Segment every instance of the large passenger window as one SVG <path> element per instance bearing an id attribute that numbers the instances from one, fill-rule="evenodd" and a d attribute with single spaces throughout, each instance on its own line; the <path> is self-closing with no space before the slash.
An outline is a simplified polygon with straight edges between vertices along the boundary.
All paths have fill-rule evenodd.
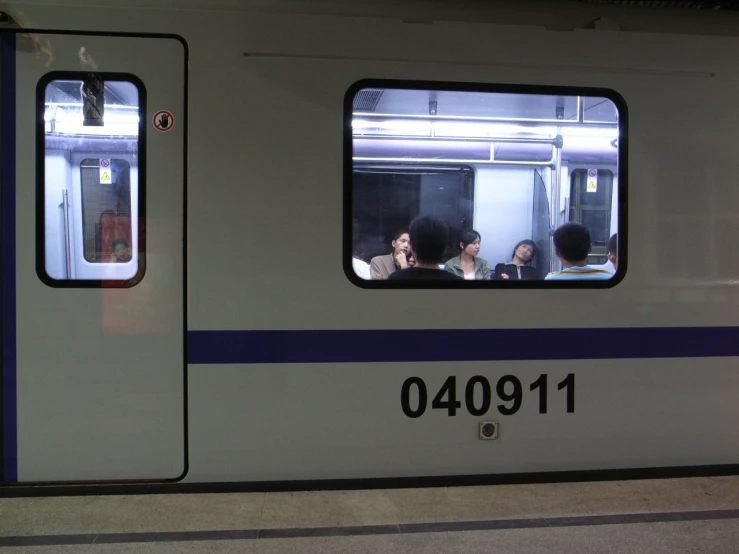
<path id="1" fill-rule="evenodd" d="M 39 163 L 37 190 L 37 218 L 44 230 L 38 234 L 37 273 L 44 282 L 52 286 L 131 286 L 140 281 L 144 273 L 144 228 L 142 224 L 144 211 L 144 155 L 145 108 L 144 87 L 135 76 L 104 73 L 57 73 L 43 77 L 37 88 Z"/>
<path id="2" fill-rule="evenodd" d="M 344 113 L 344 271 L 352 282 L 363 287 L 476 288 L 555 287 L 609 288 L 622 279 L 626 269 L 626 166 L 627 118 L 625 102 L 616 92 L 602 89 L 367 80 L 354 84 L 346 94 Z"/>

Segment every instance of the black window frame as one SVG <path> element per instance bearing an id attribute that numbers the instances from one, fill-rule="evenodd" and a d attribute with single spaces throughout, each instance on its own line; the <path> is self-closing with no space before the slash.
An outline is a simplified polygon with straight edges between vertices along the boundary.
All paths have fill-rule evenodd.
<path id="1" fill-rule="evenodd" d="M 138 226 L 138 266 L 136 274 L 128 280 L 106 279 L 55 279 L 49 276 L 46 270 L 46 260 L 45 225 L 46 221 L 45 204 L 45 164 L 46 158 L 45 109 L 46 87 L 55 80 L 82 80 L 92 72 L 80 71 L 52 71 L 42 76 L 36 86 L 36 248 L 36 274 L 45 285 L 54 288 L 131 288 L 141 282 L 146 272 L 146 144 L 147 114 L 147 90 L 142 80 L 134 74 L 118 72 L 93 72 L 107 82 L 126 82 L 135 86 L 138 93 L 138 110 L 139 120 L 138 127 L 137 170 L 138 212 L 137 221 L 131 223 Z"/>
<path id="2" fill-rule="evenodd" d="M 344 274 L 353 285 L 365 289 L 553 289 L 610 289 L 618 285 L 624 278 L 627 272 L 628 188 L 628 109 L 625 99 L 617 92 L 608 88 L 578 86 L 530 85 L 388 79 L 370 79 L 355 81 L 345 92 L 343 106 L 343 174 L 342 263 Z M 585 96 L 606 98 L 614 103 L 618 111 L 619 119 L 618 123 L 619 137 L 617 142 L 618 194 L 618 267 L 611 279 L 597 280 L 460 280 L 417 281 L 389 280 L 366 280 L 357 275 L 353 268 L 352 246 L 353 242 L 353 133 L 352 124 L 354 97 L 362 89 L 392 89 L 544 95 Z M 497 261 L 488 260 L 492 270 Z"/>

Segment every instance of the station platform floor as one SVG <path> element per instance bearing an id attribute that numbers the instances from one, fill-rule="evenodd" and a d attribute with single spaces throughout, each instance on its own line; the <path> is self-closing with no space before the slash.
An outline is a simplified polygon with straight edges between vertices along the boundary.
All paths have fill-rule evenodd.
<path id="1" fill-rule="evenodd" d="M 260 493 L 170 494 L 12 498 L 0 498 L 0 552 L 5 553 L 196 553 L 394 553 L 592 553 L 739 553 L 739 476 L 702 478 L 409 489 Z"/>

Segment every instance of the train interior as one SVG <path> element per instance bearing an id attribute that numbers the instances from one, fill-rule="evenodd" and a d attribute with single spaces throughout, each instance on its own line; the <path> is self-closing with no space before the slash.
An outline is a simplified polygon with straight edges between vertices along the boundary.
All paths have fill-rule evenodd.
<path id="1" fill-rule="evenodd" d="M 46 84 L 44 100 L 44 170 L 45 272 L 53 280 L 130 280 L 138 273 L 140 228 L 137 224 L 139 208 L 139 165 L 140 110 L 139 91 L 134 83 L 122 81 L 99 82 L 91 77 L 91 81 L 55 79 Z"/>
<path id="2" fill-rule="evenodd" d="M 524 239 L 534 240 L 538 253 L 530 262 L 538 279 L 562 268 L 551 241 L 552 229 L 572 220 L 589 228 L 593 249 L 586 262 L 612 273 L 616 270 L 606 257 L 609 238 L 618 232 L 618 212 L 619 112 L 617 105 L 606 97 L 522 93 L 366 88 L 355 93 L 352 110 L 353 158 L 352 200 L 354 261 L 368 262 L 375 256 L 390 253 L 394 232 L 407 227 L 413 218 L 430 214 L 444 220 L 451 230 L 444 260 L 459 255 L 458 239 L 461 233 L 474 228 L 482 236 L 480 256 L 493 265 L 511 260 L 514 246 Z"/>

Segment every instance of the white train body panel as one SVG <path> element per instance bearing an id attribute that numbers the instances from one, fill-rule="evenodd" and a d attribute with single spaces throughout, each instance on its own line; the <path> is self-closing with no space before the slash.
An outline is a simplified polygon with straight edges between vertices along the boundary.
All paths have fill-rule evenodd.
<path id="1" fill-rule="evenodd" d="M 56 59 L 47 69 L 29 53 L 17 52 L 16 256 L 16 457 L 4 443 L 5 483 L 144 480 L 196 482 L 233 482 L 471 475 L 731 464 L 739 462 L 738 393 L 739 255 L 733 241 L 739 231 L 739 188 L 733 185 L 739 139 L 737 38 L 600 30 L 548 31 L 541 27 L 444 21 L 422 24 L 391 18 L 266 12 L 52 7 L 9 3 L 0 7 L 47 34 Z M 361 79 L 606 88 L 622 96 L 628 108 L 626 167 L 612 164 L 564 163 L 562 183 L 568 183 L 572 170 L 594 166 L 615 171 L 612 221 L 618 221 L 618 191 L 628 191 L 627 228 L 621 228 L 626 276 L 612 288 L 367 289 L 350 282 L 344 270 L 344 95 Z M 74 70 L 72 51 L 84 43 L 102 70 L 135 74 L 146 84 L 148 119 L 158 109 L 172 110 L 177 121 L 171 133 L 157 133 L 147 120 L 147 275 L 138 285 L 116 291 L 49 287 L 35 275 L 35 195 L 36 161 L 33 86 L 47 70 Z M 531 233 L 531 208 L 516 200 L 495 219 L 484 216 L 505 194 L 496 183 L 522 181 L 515 194 L 530 196 L 532 168 L 472 165 L 475 176 L 474 226 L 483 236 L 482 256 L 493 264 L 507 260 L 513 242 Z M 104 331 L 102 303 L 112 294 L 140 295 L 159 315 L 138 315 L 131 321 L 145 332 Z M 187 109 L 182 102 L 184 46 L 172 37 L 132 38 L 50 34 L 55 30 L 177 34 L 188 44 Z M 409 418 L 400 404 L 403 384 L 416 376 L 428 390 L 424 414 Z M 472 415 L 464 390 L 475 375 L 487 378 L 493 391 L 488 413 Z M 521 408 L 508 416 L 495 386 L 506 374 L 521 381 Z M 460 408 L 432 408 L 432 401 L 449 377 L 454 377 Z M 479 422 L 498 421 L 498 439 L 479 440 Z M 547 375 L 546 413 L 541 413 L 541 388 L 530 389 L 541 375 Z M 411 411 L 418 410 L 416 383 L 411 388 Z M 473 410 L 483 402 L 479 385 L 473 394 Z M 574 382 L 557 389 L 570 374 Z"/>

